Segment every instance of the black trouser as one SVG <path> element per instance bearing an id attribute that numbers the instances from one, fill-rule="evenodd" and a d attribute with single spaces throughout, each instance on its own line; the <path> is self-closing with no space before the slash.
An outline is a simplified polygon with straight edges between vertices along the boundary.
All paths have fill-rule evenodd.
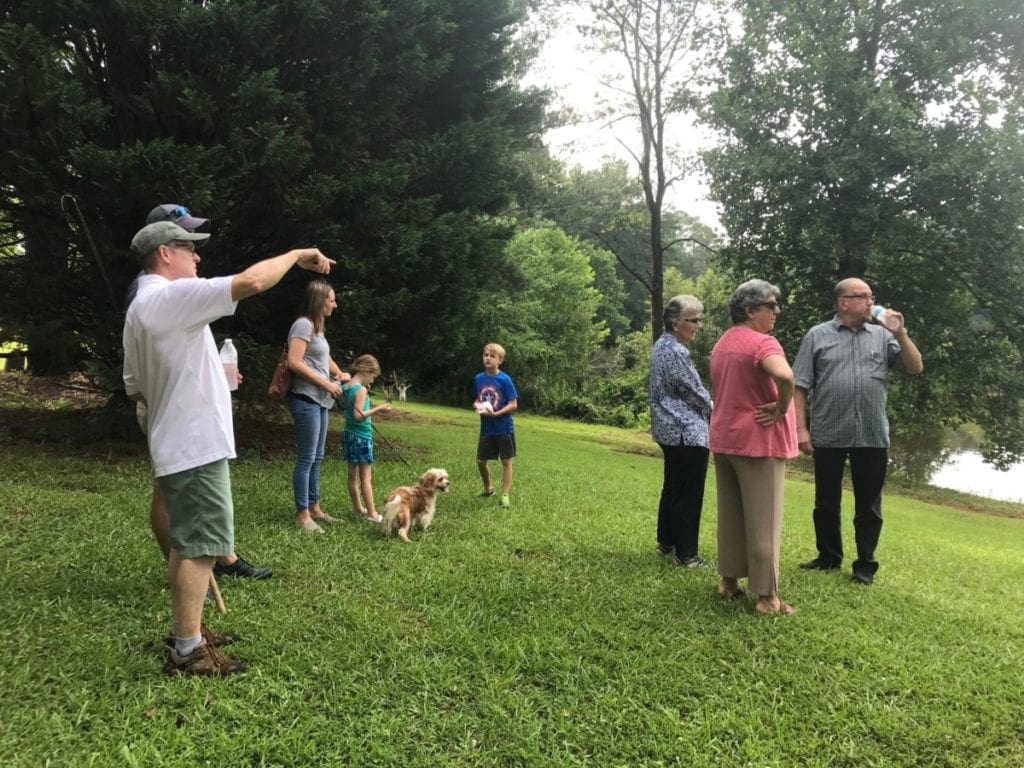
<path id="1" fill-rule="evenodd" d="M 853 564 L 853 571 L 874 574 L 879 568 L 874 556 L 882 527 L 881 494 L 887 471 L 887 448 L 815 448 L 813 452 L 815 484 L 815 507 L 813 516 L 819 559 L 833 565 L 841 564 L 843 556 L 840 510 L 841 506 L 842 484 L 845 462 L 849 459 L 855 503 L 854 526 L 858 558 Z"/>
<path id="2" fill-rule="evenodd" d="M 687 446 L 670 446 L 659 444 L 664 454 L 664 474 L 658 514 L 657 541 L 663 548 L 674 547 L 676 557 L 682 560 L 697 555 L 700 522 L 709 457 L 709 450 L 703 447 Z"/>

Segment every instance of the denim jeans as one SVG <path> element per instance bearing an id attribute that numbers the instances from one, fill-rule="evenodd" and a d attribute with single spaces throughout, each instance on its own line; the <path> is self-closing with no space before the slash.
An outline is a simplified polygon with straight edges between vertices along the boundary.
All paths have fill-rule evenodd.
<path id="1" fill-rule="evenodd" d="M 286 398 L 295 424 L 296 458 L 292 479 L 295 505 L 297 510 L 307 509 L 312 504 L 318 503 L 320 499 L 320 470 L 325 451 L 329 412 L 327 408 L 303 400 L 291 394 Z"/>

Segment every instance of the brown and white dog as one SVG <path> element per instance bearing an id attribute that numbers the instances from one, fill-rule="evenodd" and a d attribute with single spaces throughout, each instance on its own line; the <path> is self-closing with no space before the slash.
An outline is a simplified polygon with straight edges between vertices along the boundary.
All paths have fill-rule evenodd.
<path id="1" fill-rule="evenodd" d="M 419 528 L 426 530 L 430 525 L 435 513 L 436 497 L 439 492 L 448 492 L 450 485 L 449 475 L 445 469 L 433 468 L 426 471 L 419 479 L 417 485 L 399 487 L 390 492 L 386 498 L 383 510 L 383 531 L 390 536 L 396 534 L 404 541 L 409 541 L 408 534 L 411 528 Z"/>

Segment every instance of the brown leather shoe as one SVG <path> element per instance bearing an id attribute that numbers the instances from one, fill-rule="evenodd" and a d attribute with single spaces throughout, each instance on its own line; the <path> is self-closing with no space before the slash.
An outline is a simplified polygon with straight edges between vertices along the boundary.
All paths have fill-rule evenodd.
<path id="1" fill-rule="evenodd" d="M 201 633 L 203 638 L 206 643 L 217 648 L 233 644 L 241 640 L 240 637 L 231 633 L 223 633 L 212 630 L 205 624 L 201 624 Z"/>
<path id="2" fill-rule="evenodd" d="M 212 646 L 205 644 L 196 649 L 189 655 L 183 657 L 178 654 L 173 646 L 165 647 L 165 660 L 164 671 L 168 674 L 194 675 L 219 677 L 246 671 L 247 663 L 243 660 L 226 657 Z"/>
<path id="3" fill-rule="evenodd" d="M 206 643 L 215 647 L 221 647 L 233 644 L 240 641 L 242 637 L 229 633 L 222 633 L 211 630 L 207 625 L 201 623 L 201 635 Z M 163 643 L 165 647 L 174 647 L 174 637 L 168 634 L 164 639 Z"/>

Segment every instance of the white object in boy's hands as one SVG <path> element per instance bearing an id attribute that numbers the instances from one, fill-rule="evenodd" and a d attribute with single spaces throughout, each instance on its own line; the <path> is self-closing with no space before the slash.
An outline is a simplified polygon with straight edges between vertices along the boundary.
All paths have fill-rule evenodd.
<path id="1" fill-rule="evenodd" d="M 872 307 L 871 313 L 874 322 L 882 325 L 894 333 L 899 330 L 902 324 L 900 318 L 896 316 L 888 309 L 878 305 Z"/>
<path id="2" fill-rule="evenodd" d="M 475 402 L 475 409 L 478 414 L 493 413 L 493 407 L 490 401 L 485 400 Z"/>

